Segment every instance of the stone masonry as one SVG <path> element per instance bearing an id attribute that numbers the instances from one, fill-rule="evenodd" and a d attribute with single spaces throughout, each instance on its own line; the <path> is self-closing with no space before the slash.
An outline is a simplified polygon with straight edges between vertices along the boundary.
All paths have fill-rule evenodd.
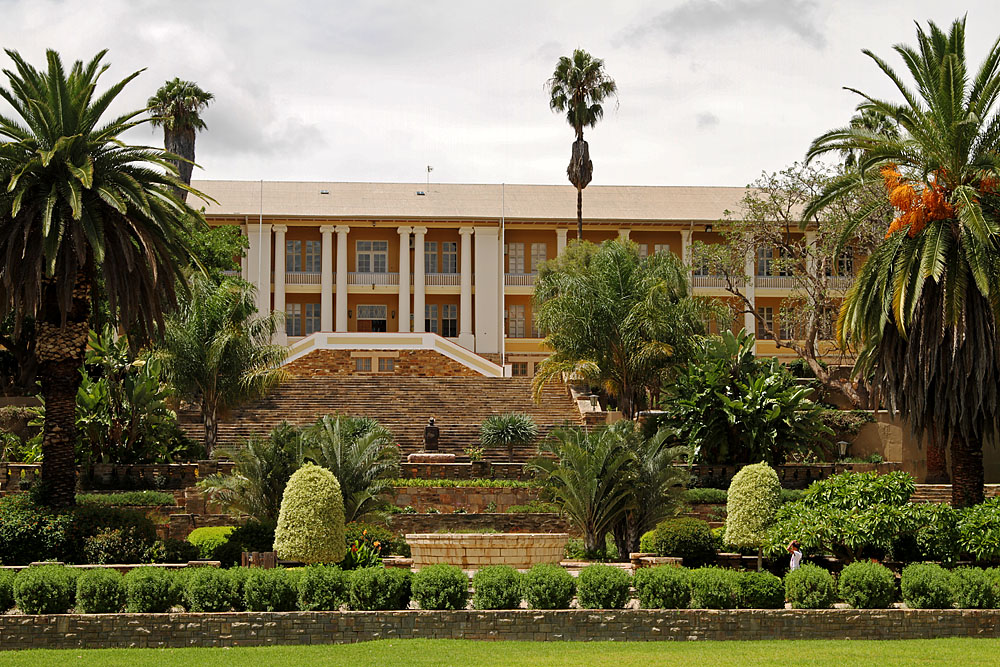
<path id="1" fill-rule="evenodd" d="M 549 534 L 529 533 L 507 534 L 503 533 L 483 534 L 406 534 L 405 538 L 410 547 L 413 568 L 418 570 L 428 565 L 445 563 L 458 566 L 466 570 L 477 570 L 490 565 L 506 565 L 519 569 L 528 569 L 539 563 L 559 563 L 562 559 L 569 536 L 565 533 Z"/>

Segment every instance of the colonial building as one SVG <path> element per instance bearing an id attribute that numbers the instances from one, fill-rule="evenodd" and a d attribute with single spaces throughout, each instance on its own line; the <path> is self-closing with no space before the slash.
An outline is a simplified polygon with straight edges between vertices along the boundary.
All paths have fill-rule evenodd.
<path id="1" fill-rule="evenodd" d="M 286 312 L 286 324 L 279 341 L 290 345 L 293 359 L 311 349 L 310 335 L 330 331 L 344 347 L 372 347 L 367 341 L 379 339 L 378 349 L 390 348 L 391 338 L 370 333 L 438 334 L 427 337 L 396 338 L 397 345 L 433 344 L 453 357 L 478 357 L 508 367 L 507 374 L 532 375 L 535 363 L 547 355 L 533 317 L 531 298 L 535 277 L 541 262 L 556 257 L 576 234 L 576 192 L 571 186 L 447 184 L 202 181 L 192 184 L 215 200 L 205 207 L 209 224 L 239 224 L 250 242 L 241 275 L 258 288 L 258 310 Z M 641 253 L 671 252 L 688 261 L 692 242 L 719 242 L 713 227 L 728 210 L 739 214 L 744 188 L 593 186 L 584 191 L 584 239 L 597 242 L 621 236 L 638 244 Z M 771 272 L 772 249 L 764 248 L 747 260 L 747 273 L 756 277 L 744 290 L 762 316 L 776 325 L 782 299 L 790 295 L 794 279 Z M 695 271 L 691 281 L 696 294 L 726 297 L 720 278 Z M 356 370 L 375 373 L 392 371 L 393 356 L 358 355 Z M 772 341 L 758 341 L 759 355 L 781 354 Z M 732 325 L 756 330 L 756 319 L 748 313 Z"/>

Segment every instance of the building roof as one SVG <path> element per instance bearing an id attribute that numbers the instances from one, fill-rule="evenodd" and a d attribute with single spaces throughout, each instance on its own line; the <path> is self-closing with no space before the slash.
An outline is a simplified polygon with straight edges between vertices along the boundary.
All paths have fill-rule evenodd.
<path id="1" fill-rule="evenodd" d="M 258 216 L 293 218 L 370 219 L 481 219 L 498 220 L 502 214 L 511 220 L 576 221 L 576 191 L 571 185 L 457 184 L 312 182 L 203 180 L 191 185 L 216 200 L 205 205 L 208 216 Z M 648 186 L 590 186 L 583 191 L 584 221 L 717 221 L 727 210 L 739 215 L 746 189 L 739 187 Z M 198 199 L 191 198 L 191 204 L 199 205 Z"/>

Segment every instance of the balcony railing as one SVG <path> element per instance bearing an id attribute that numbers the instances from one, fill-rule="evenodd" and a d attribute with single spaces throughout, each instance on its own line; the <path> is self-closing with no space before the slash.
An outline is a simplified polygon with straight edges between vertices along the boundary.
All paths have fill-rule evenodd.
<path id="1" fill-rule="evenodd" d="M 719 288 L 723 288 L 727 287 L 725 279 L 721 276 L 710 275 L 704 276 L 694 275 L 692 278 L 692 287 Z"/>
<path id="2" fill-rule="evenodd" d="M 393 286 L 399 284 L 399 273 L 376 273 L 350 272 L 348 279 L 349 285 L 374 286 Z"/>
<path id="3" fill-rule="evenodd" d="M 456 286 L 460 285 L 460 274 L 456 273 L 425 273 L 425 285 L 445 285 Z"/>
<path id="4" fill-rule="evenodd" d="M 755 286 L 758 288 L 785 289 L 793 289 L 796 285 L 796 278 L 789 276 L 765 276 L 757 275 L 755 278 Z"/>
<path id="5" fill-rule="evenodd" d="M 321 273 L 317 272 L 286 272 L 285 279 L 287 285 L 317 285 L 321 284 Z"/>
<path id="6" fill-rule="evenodd" d="M 225 270 L 221 273 L 225 276 L 230 277 L 239 277 L 242 275 L 242 271 L 238 270 Z"/>
<path id="7" fill-rule="evenodd" d="M 828 284 L 831 289 L 845 290 L 850 287 L 854 279 L 852 276 L 828 276 Z"/>
<path id="8" fill-rule="evenodd" d="M 505 286 L 519 286 L 530 287 L 534 285 L 536 274 L 528 274 L 506 273 L 505 276 Z"/>

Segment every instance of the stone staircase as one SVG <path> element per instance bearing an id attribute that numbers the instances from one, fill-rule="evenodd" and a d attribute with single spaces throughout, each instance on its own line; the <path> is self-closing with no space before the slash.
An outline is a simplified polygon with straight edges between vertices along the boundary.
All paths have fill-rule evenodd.
<path id="1" fill-rule="evenodd" d="M 490 415 L 512 412 L 528 413 L 539 425 L 543 436 L 554 428 L 565 424 L 578 425 L 582 423 L 580 413 L 564 385 L 551 384 L 546 387 L 540 405 L 531 400 L 531 378 L 366 376 L 332 376 L 293 377 L 271 392 L 267 397 L 250 403 L 219 421 L 219 446 L 226 448 L 238 447 L 251 436 L 264 436 L 282 420 L 300 426 L 314 422 L 319 416 L 337 413 L 375 418 L 393 433 L 404 457 L 422 448 L 424 426 L 432 415 L 440 429 L 439 451 L 455 454 L 459 461 L 468 461 L 463 449 L 471 445 L 478 446 L 479 424 Z M 196 411 L 182 411 L 179 415 L 180 424 L 191 438 L 202 439 L 203 431 Z M 535 447 L 515 449 L 515 460 L 523 461 L 535 455 Z M 485 451 L 486 461 L 506 461 L 506 451 Z"/>
<path id="2" fill-rule="evenodd" d="M 914 492 L 911 498 L 911 502 L 936 503 L 946 503 L 950 504 L 952 495 L 952 488 L 950 484 L 917 484 Z M 992 484 L 987 484 L 985 487 L 985 497 L 990 498 L 1000 496 L 1000 485 Z"/>

